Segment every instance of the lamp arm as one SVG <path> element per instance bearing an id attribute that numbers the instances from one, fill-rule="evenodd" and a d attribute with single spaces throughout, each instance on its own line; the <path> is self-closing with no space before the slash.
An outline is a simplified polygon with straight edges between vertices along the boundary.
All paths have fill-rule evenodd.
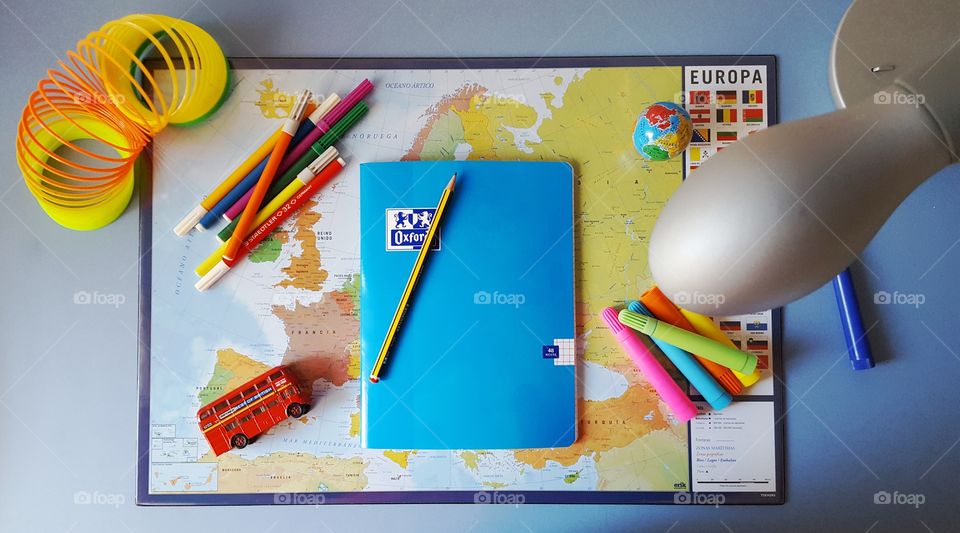
<path id="1" fill-rule="evenodd" d="M 835 112 L 775 126 L 750 135 L 711 157 L 678 188 L 661 213 L 651 236 L 649 263 L 654 280 L 669 297 L 685 301 L 691 310 L 711 314 L 737 314 L 778 307 L 814 291 L 835 276 L 855 259 L 901 202 L 927 178 L 956 160 L 954 145 L 960 138 L 960 107 L 951 91 L 960 84 L 960 47 L 956 47 L 934 64 L 907 74 L 866 100 Z"/>

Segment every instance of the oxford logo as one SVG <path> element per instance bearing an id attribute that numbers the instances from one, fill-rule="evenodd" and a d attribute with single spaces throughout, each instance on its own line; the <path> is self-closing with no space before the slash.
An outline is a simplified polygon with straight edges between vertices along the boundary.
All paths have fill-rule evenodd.
<path id="1" fill-rule="evenodd" d="M 434 218 L 435 208 L 395 208 L 386 210 L 386 251 L 418 251 L 426 239 L 427 233 Z M 440 231 L 438 227 L 437 234 L 431 247 L 432 250 L 440 250 Z"/>

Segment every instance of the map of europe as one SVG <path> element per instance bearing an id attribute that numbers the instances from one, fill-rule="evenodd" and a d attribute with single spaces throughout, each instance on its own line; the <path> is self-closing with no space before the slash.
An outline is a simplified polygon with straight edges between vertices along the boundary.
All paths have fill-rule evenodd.
<path id="1" fill-rule="evenodd" d="M 152 318 L 149 485 L 151 493 L 213 493 L 432 490 L 558 490 L 661 491 L 686 490 L 689 477 L 687 425 L 679 424 L 601 324 L 599 310 L 635 298 L 652 283 L 647 265 L 647 241 L 657 212 L 683 179 L 681 161 L 645 162 L 633 147 L 631 136 L 640 110 L 653 102 L 674 99 L 681 90 L 681 67 L 626 68 L 490 70 L 236 71 L 237 88 L 220 113 L 199 127 L 161 132 L 155 148 L 151 310 Z M 576 174 L 575 221 L 580 426 L 578 442 L 567 448 L 518 450 L 365 450 L 359 446 L 359 240 L 367 229 L 358 227 L 358 165 L 366 161 L 444 159 L 560 160 L 572 163 Z M 365 76 L 375 83 L 368 116 L 337 145 L 348 162 L 345 171 L 209 293 L 199 294 L 193 288 L 193 269 L 216 245 L 209 231 L 177 240 L 169 230 L 197 199 L 263 139 L 276 126 L 289 109 L 290 95 L 301 88 L 344 94 Z M 202 405 L 279 363 L 293 366 L 313 395 L 313 406 L 303 418 L 284 421 L 248 447 L 215 457 L 200 433 L 193 415 Z"/>

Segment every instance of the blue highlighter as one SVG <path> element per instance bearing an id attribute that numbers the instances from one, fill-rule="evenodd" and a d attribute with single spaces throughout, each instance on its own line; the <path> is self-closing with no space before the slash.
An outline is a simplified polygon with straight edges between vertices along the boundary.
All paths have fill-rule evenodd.
<path id="1" fill-rule="evenodd" d="M 658 339 L 650 338 L 670 360 L 674 365 L 697 390 L 711 406 L 715 410 L 721 410 L 731 403 L 732 397 L 694 358 L 690 353 Z M 627 307 L 630 311 L 652 317 L 654 316 L 643 304 L 637 301 L 630 301 Z"/>

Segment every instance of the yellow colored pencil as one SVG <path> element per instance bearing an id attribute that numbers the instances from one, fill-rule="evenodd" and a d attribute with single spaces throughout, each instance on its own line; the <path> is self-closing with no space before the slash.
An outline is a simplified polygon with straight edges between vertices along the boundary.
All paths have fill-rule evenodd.
<path id="1" fill-rule="evenodd" d="M 435 211 L 433 221 L 430 225 L 402 294 L 401 298 L 390 325 L 369 378 L 372 383 L 377 383 L 380 379 L 380 373 L 410 301 L 411 296 L 415 288 L 427 256 L 440 223 L 448 200 L 453 191 L 456 180 L 456 174 L 454 174 L 444 190 Z"/>

